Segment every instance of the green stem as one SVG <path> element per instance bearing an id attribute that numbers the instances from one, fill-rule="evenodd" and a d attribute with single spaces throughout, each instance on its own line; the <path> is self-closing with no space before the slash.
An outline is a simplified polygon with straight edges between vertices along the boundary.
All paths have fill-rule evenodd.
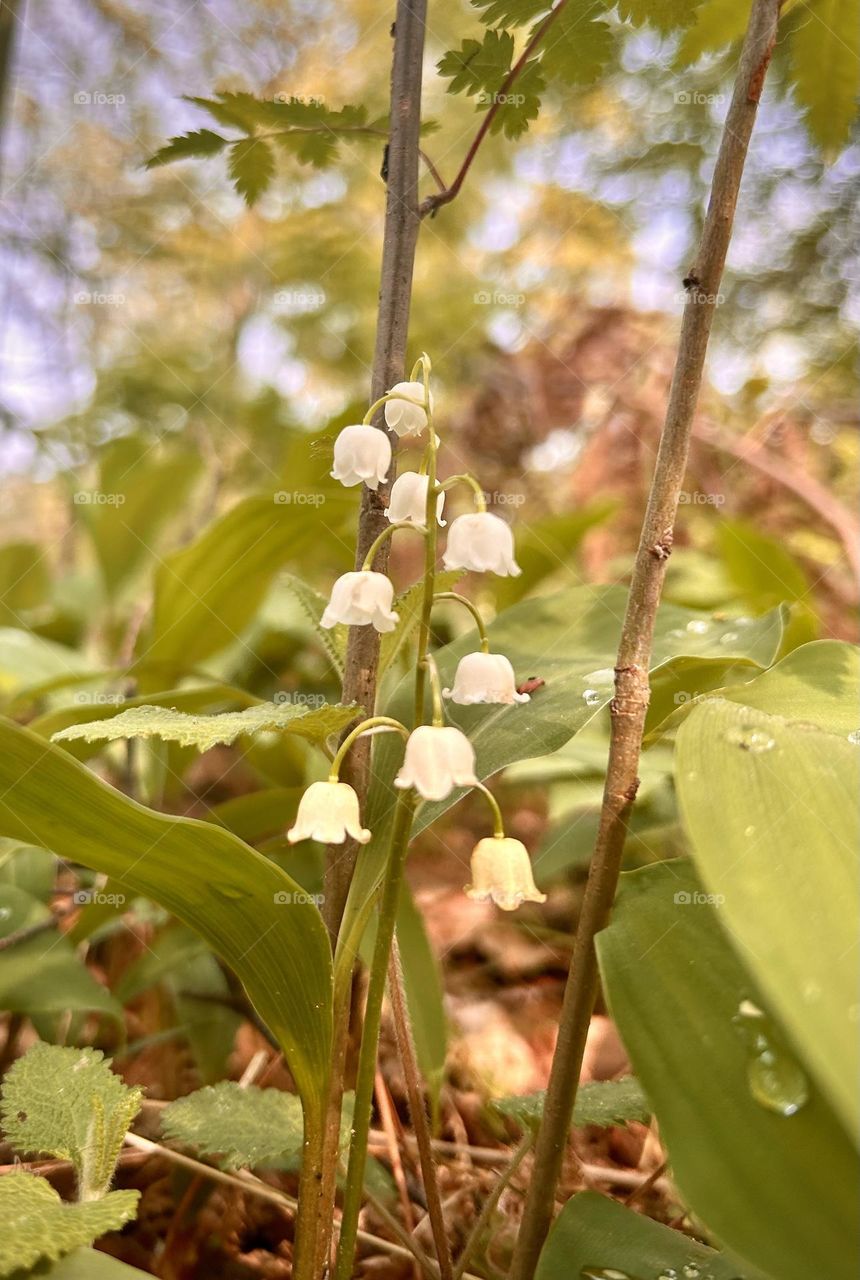
<path id="1" fill-rule="evenodd" d="M 359 1217 L 362 1200 L 382 1009 L 389 959 L 414 811 L 414 801 L 410 792 L 402 792 L 398 798 L 391 841 L 388 866 L 382 892 L 373 955 L 370 968 L 368 990 L 356 1083 L 352 1133 L 340 1231 L 335 1280 L 351 1280 Z"/>
<path id="2" fill-rule="evenodd" d="M 377 552 L 383 544 L 397 529 L 411 529 L 423 536 L 427 531 L 409 520 L 388 524 L 374 540 L 368 549 L 362 565 L 362 571 L 370 571 Z"/>
<path id="3" fill-rule="evenodd" d="M 436 520 L 436 504 L 437 500 L 436 469 L 437 457 L 436 438 L 432 415 L 428 408 L 428 443 L 426 452 L 428 481 L 425 514 L 426 531 L 424 577 L 424 591 L 421 614 L 419 623 L 414 707 L 414 724 L 418 727 L 424 720 L 426 660 L 429 647 L 431 618 L 434 595 L 438 530 Z M 425 363 L 425 388 L 428 371 Z"/>
<path id="4" fill-rule="evenodd" d="M 483 489 L 478 480 L 473 476 L 467 473 L 461 473 L 448 478 L 439 487 L 440 491 L 445 492 L 460 484 L 465 484 L 471 488 L 475 496 L 475 504 L 478 511 L 482 513 L 486 512 L 486 500 Z"/>
<path id="5" fill-rule="evenodd" d="M 369 425 L 373 417 L 380 407 L 393 400 L 400 400 L 426 409 L 426 405 L 424 401 L 399 393 L 393 393 L 388 392 L 373 403 L 368 410 L 364 417 L 362 425 Z"/>
<path id="6" fill-rule="evenodd" d="M 340 768 L 346 755 L 353 744 L 360 736 L 369 731 L 378 728 L 384 728 L 400 732 L 404 737 L 408 737 L 408 731 L 399 720 L 384 716 L 373 716 L 362 721 L 352 729 L 342 741 L 331 762 L 329 777 L 329 782 L 338 782 Z"/>
<path id="7" fill-rule="evenodd" d="M 499 805 L 494 795 L 485 785 L 478 783 L 475 788 L 483 793 L 490 805 L 494 816 L 494 837 L 498 839 L 505 839 L 505 834 L 504 825 L 502 813 Z"/>
<path id="8" fill-rule="evenodd" d="M 323 1181 L 321 1161 L 323 1146 L 323 1128 L 320 1117 L 309 1116 L 306 1110 L 302 1160 L 299 1177 L 298 1202 L 294 1241 L 294 1280 L 316 1280 L 317 1226 L 320 1210 L 320 1200 Z"/>
<path id="9" fill-rule="evenodd" d="M 470 612 L 480 636 L 481 644 L 481 650 L 484 654 L 489 652 L 489 640 L 483 619 L 476 605 L 466 597 L 456 592 L 439 592 L 434 595 L 433 602 L 442 601 L 452 601 L 460 604 Z"/>
<path id="10" fill-rule="evenodd" d="M 435 661 L 431 655 L 427 654 L 423 660 L 423 664 L 430 677 L 433 711 L 433 718 L 432 722 L 434 727 L 442 727 L 444 723 L 444 717 L 441 682 Z"/>

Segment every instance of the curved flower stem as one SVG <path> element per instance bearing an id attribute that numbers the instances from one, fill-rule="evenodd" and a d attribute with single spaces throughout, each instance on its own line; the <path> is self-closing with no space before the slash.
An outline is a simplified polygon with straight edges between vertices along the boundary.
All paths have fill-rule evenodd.
<path id="1" fill-rule="evenodd" d="M 382 1008 L 389 959 L 414 810 L 414 799 L 411 792 L 405 791 L 399 794 L 394 820 L 388 863 L 379 909 L 376 937 L 371 965 L 356 1083 L 353 1122 L 336 1266 L 335 1280 L 351 1280 L 359 1216 L 362 1201 Z"/>
<path id="2" fill-rule="evenodd" d="M 456 592 L 439 592 L 434 595 L 433 602 L 442 601 L 452 601 L 460 604 L 470 612 L 480 636 L 481 646 L 482 653 L 489 653 L 489 641 L 483 619 L 476 605 L 466 597 Z"/>
<path id="3" fill-rule="evenodd" d="M 426 352 L 422 352 L 422 354 L 414 364 L 410 376 L 410 381 L 417 381 L 419 372 L 425 387 L 425 403 L 429 404 L 429 387 L 428 382 L 429 376 L 432 370 L 432 363 L 430 357 Z"/>
<path id="4" fill-rule="evenodd" d="M 410 521 L 402 521 L 389 524 L 379 533 L 369 547 L 361 567 L 364 572 L 370 570 L 377 553 L 386 540 L 396 531 L 402 529 L 412 529 L 419 534 L 426 535 L 426 530 L 420 526 L 414 524 Z"/>
<path id="5" fill-rule="evenodd" d="M 428 442 L 426 452 L 426 472 L 428 479 L 425 513 L 426 539 L 425 545 L 424 586 L 421 614 L 419 623 L 414 708 L 414 724 L 419 726 L 424 720 L 426 659 L 429 646 L 431 616 L 434 596 L 438 530 L 436 519 L 436 504 L 438 496 L 436 481 L 437 447 L 432 412 L 428 408 Z M 429 379 L 429 361 L 424 366 L 425 390 Z"/>
<path id="6" fill-rule="evenodd" d="M 486 500 L 483 489 L 478 480 L 469 473 L 461 473 L 450 477 L 437 487 L 439 492 L 445 492 L 460 484 L 468 485 L 473 490 L 475 497 L 475 504 L 478 511 L 482 513 L 486 512 Z"/>
<path id="7" fill-rule="evenodd" d="M 709 203 L 696 260 L 688 276 L 689 289 L 668 406 L 631 583 L 616 664 L 616 692 L 612 703 L 610 747 L 599 826 L 577 930 L 535 1157 L 535 1162 L 509 1280 L 532 1280 L 552 1216 L 556 1188 L 577 1092 L 585 1043 L 598 985 L 595 936 L 607 923 L 615 895 L 629 816 L 638 786 L 637 772 L 649 696 L 648 676 L 655 620 L 673 537 L 674 522 L 685 472 L 692 424 L 701 386 L 709 336 L 725 263 L 743 171 L 763 83 L 775 41 L 781 0 L 754 0 L 716 162 Z"/>
<path id="8" fill-rule="evenodd" d="M 362 425 L 369 425 L 373 417 L 379 409 L 387 403 L 393 400 L 401 400 L 407 403 L 426 409 L 426 402 L 400 393 L 391 393 L 389 392 L 377 399 L 368 409 L 362 421 Z"/>
<path id="9" fill-rule="evenodd" d="M 492 792 L 483 783 L 477 783 L 474 788 L 483 793 L 490 805 L 494 816 L 494 837 L 498 839 L 505 839 L 505 834 L 504 825 L 502 813 L 499 804 Z"/>
<path id="10" fill-rule="evenodd" d="M 386 729 L 400 732 L 404 737 L 408 737 L 408 731 L 400 721 L 387 716 L 374 716 L 360 722 L 353 728 L 341 742 L 331 762 L 329 777 L 329 781 L 334 782 L 339 781 L 339 770 L 344 759 L 353 744 L 359 737 L 368 732 L 377 729 Z"/>
<path id="11" fill-rule="evenodd" d="M 435 660 L 431 655 L 427 654 L 423 660 L 423 664 L 430 677 L 433 711 L 433 727 L 442 727 L 444 723 L 444 715 L 441 686 L 441 682 Z"/>

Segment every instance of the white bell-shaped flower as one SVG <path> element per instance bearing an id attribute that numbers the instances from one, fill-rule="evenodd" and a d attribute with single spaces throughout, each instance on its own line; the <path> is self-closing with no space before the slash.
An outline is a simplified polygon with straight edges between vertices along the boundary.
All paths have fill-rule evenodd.
<path id="1" fill-rule="evenodd" d="M 288 841 L 292 844 L 305 839 L 312 839 L 325 844 L 342 843 L 349 837 L 364 845 L 371 839 L 371 832 L 361 826 L 359 800 L 353 788 L 345 783 L 330 780 L 312 783 L 301 797 L 295 823 L 287 834 Z"/>
<path id="2" fill-rule="evenodd" d="M 389 506 L 384 513 L 391 523 L 409 522 L 420 528 L 426 527 L 426 507 L 429 477 L 415 472 L 404 472 L 395 479 L 391 489 Z M 436 517 L 439 524 L 444 527 L 445 521 L 441 519 L 445 496 L 442 492 L 438 497 L 436 507 Z"/>
<path id="3" fill-rule="evenodd" d="M 495 836 L 480 840 L 473 850 L 471 861 L 472 883 L 464 889 L 468 897 L 478 901 L 491 901 L 505 911 L 515 910 L 523 901 L 546 902 L 546 895 L 538 891 L 534 882 L 531 864 L 526 848 L 519 840 L 509 837 Z"/>
<path id="4" fill-rule="evenodd" d="M 404 762 L 395 780 L 395 786 L 402 789 L 413 787 L 424 800 L 443 800 L 457 787 L 474 786 L 479 783 L 475 772 L 475 754 L 471 743 L 462 731 L 454 727 L 422 725 L 413 730 L 407 741 Z"/>
<path id="5" fill-rule="evenodd" d="M 518 576 L 521 571 L 514 558 L 514 545 L 512 532 L 508 524 L 498 516 L 487 512 L 477 512 L 457 517 L 450 526 L 443 562 L 446 569 L 463 569 L 494 573 L 500 576 Z"/>
<path id="6" fill-rule="evenodd" d="M 366 569 L 343 574 L 333 585 L 329 602 L 322 615 L 321 624 L 324 628 L 330 628 L 340 623 L 352 626 L 372 624 L 377 631 L 383 633 L 392 631 L 400 617 L 392 608 L 394 590 L 392 582 L 383 574 Z"/>
<path id="7" fill-rule="evenodd" d="M 396 384 L 389 389 L 388 395 L 402 395 L 409 399 L 394 399 L 386 402 L 384 410 L 386 425 L 400 437 L 420 434 L 426 426 L 428 420 L 425 408 L 425 388 L 423 382 L 413 381 L 404 381 Z M 428 404 L 432 410 L 432 395 Z M 411 403 L 418 400 L 419 404 Z"/>
<path id="8" fill-rule="evenodd" d="M 374 491 L 386 479 L 392 458 L 391 442 L 385 432 L 372 426 L 357 424 L 344 427 L 336 439 L 334 446 L 334 464 L 331 476 L 347 487 L 363 482 Z"/>
<path id="9" fill-rule="evenodd" d="M 510 662 L 504 655 L 476 652 L 464 656 L 458 663 L 452 689 L 443 689 L 443 695 L 459 705 L 469 705 L 479 703 L 510 704 L 529 702 L 529 695 L 517 692 L 514 670 Z"/>

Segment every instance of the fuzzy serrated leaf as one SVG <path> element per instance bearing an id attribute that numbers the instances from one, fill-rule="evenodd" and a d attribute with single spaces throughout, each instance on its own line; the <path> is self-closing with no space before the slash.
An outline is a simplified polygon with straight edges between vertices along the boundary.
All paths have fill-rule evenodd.
<path id="1" fill-rule="evenodd" d="M 614 1081 L 592 1081 L 579 1086 L 572 1124 L 576 1127 L 591 1125 L 607 1128 L 617 1125 L 624 1125 L 631 1121 L 648 1122 L 651 1116 L 651 1108 L 636 1077 L 630 1076 Z M 514 1119 L 524 1127 L 536 1127 L 541 1121 L 545 1101 L 545 1091 L 538 1091 L 531 1094 L 494 1100 L 492 1105 L 495 1110 Z"/>
<path id="2" fill-rule="evenodd" d="M 107 1191 L 125 1135 L 141 1104 L 142 1090 L 129 1087 L 112 1072 L 101 1051 L 49 1045 L 39 1042 L 14 1063 L 4 1078 L 0 1115 L 8 1142 L 22 1154 L 47 1154 L 73 1162 L 81 1195 L 85 1199 L 101 1198 Z"/>
<path id="3" fill-rule="evenodd" d="M 339 675 L 343 676 L 349 627 L 337 623 L 333 628 L 323 628 L 320 623 L 323 612 L 328 602 L 327 598 L 295 575 L 285 574 L 283 580 L 296 597 L 303 610 L 313 625 L 317 635 Z"/>
<path id="4" fill-rule="evenodd" d="M 258 138 L 246 138 L 233 143 L 230 149 L 229 164 L 229 172 L 237 191 L 249 206 L 254 204 L 265 192 L 270 184 L 275 172 L 275 164 L 273 152 L 268 142 Z"/>
<path id="5" fill-rule="evenodd" d="M 0 1179 L 0 1220 L 4 1224 L 0 1236 L 0 1276 L 9 1276 L 20 1270 L 29 1270 L 43 1258 L 54 1262 L 79 1247 L 88 1245 L 109 1231 L 118 1230 L 135 1216 L 139 1193 L 135 1191 L 115 1191 L 96 1201 L 65 1203 L 46 1179 L 26 1172 L 13 1172 Z"/>
<path id="6" fill-rule="evenodd" d="M 227 144 L 228 140 L 211 130 L 203 129 L 172 138 L 146 161 L 145 168 L 151 169 L 180 160 L 195 157 L 209 156 L 219 153 Z"/>
<path id="7" fill-rule="evenodd" d="M 69 726 L 53 735 L 54 740 L 82 739 L 88 741 L 155 737 L 205 751 L 216 745 L 233 743 L 240 735 L 264 731 L 286 732 L 319 743 L 349 724 L 360 710 L 356 705 L 329 704 L 311 709 L 300 704 L 276 705 L 264 703 L 236 712 L 225 712 L 209 716 L 186 713 L 170 708 L 147 705 L 130 708 L 111 718 Z"/>
<path id="8" fill-rule="evenodd" d="M 500 133 L 514 141 L 527 131 L 530 122 L 540 114 L 541 96 L 546 87 L 546 81 L 543 75 L 540 62 L 536 59 L 532 59 L 523 67 L 509 93 L 505 94 L 499 106 L 491 127 L 491 133 Z"/>
<path id="9" fill-rule="evenodd" d="M 222 1081 L 169 1104 L 164 1110 L 161 1120 L 163 1131 L 168 1138 L 181 1142 L 208 1156 L 218 1156 L 221 1167 L 231 1169 L 277 1166 L 295 1156 L 301 1149 L 303 1133 L 301 1104 L 297 1096 L 273 1088 L 243 1087 L 234 1082 Z"/>
<path id="10" fill-rule="evenodd" d="M 564 85 L 585 85 L 593 83 L 598 79 L 611 56 L 614 43 L 614 35 L 608 23 L 594 19 L 595 12 L 604 8 L 584 0 L 575 0 L 565 6 L 554 23 L 542 49 L 541 66 L 547 78 L 557 80 Z"/>
<path id="11" fill-rule="evenodd" d="M 272 139 L 301 163 L 310 164 L 317 168 L 323 168 L 329 165 L 335 158 L 338 146 L 338 135 L 325 125 L 320 129 L 305 131 L 295 130 L 277 134 Z"/>

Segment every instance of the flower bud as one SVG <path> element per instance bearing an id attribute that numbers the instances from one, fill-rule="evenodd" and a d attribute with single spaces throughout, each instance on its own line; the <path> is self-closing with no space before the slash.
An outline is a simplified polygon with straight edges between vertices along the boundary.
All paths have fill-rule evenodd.
<path id="1" fill-rule="evenodd" d="M 385 511 L 385 515 L 391 523 L 408 522 L 422 528 L 426 527 L 426 506 L 429 477 L 415 472 L 404 472 L 395 479 L 391 489 L 389 506 Z M 445 496 L 442 492 L 437 498 L 436 517 L 439 524 L 444 526 L 445 522 L 441 518 Z"/>
<path id="2" fill-rule="evenodd" d="M 407 741 L 404 762 L 395 780 L 395 786 L 402 789 L 414 787 L 422 798 L 428 800 L 443 800 L 457 787 L 475 786 L 479 783 L 475 773 L 475 754 L 471 743 L 462 731 L 453 727 L 422 725 L 412 731 Z"/>
<path id="3" fill-rule="evenodd" d="M 443 690 L 443 695 L 459 705 L 469 705 L 479 703 L 510 704 L 528 702 L 530 695 L 517 692 L 514 671 L 510 662 L 504 655 L 476 652 L 464 656 L 459 662 L 455 674 L 453 688 Z"/>
<path id="4" fill-rule="evenodd" d="M 386 402 L 384 410 L 386 425 L 400 437 L 420 434 L 428 423 L 427 414 L 424 407 L 426 403 L 424 382 L 410 381 L 396 383 L 387 393 L 392 395 L 402 394 L 410 399 L 394 399 Z M 432 395 L 428 404 L 432 410 Z M 409 401 L 419 401 L 418 405 Z"/>
<path id="5" fill-rule="evenodd" d="M 478 901 L 491 901 L 505 911 L 515 910 L 523 901 L 546 902 L 546 895 L 539 892 L 535 885 L 530 861 L 526 848 L 520 841 L 510 837 L 495 836 L 480 840 L 473 851 L 471 859 L 472 883 L 464 889 L 468 897 Z"/>
<path id="6" fill-rule="evenodd" d="M 349 836 L 364 845 L 371 839 L 371 832 L 361 826 L 358 796 L 352 787 L 344 783 L 329 780 L 312 783 L 301 797 L 295 823 L 287 834 L 288 841 L 292 844 L 305 839 L 312 839 L 324 844 L 343 843 Z"/>
<path id="7" fill-rule="evenodd" d="M 356 424 L 344 427 L 336 438 L 334 446 L 334 465 L 330 476 L 348 487 L 364 482 L 374 492 L 380 483 L 385 481 L 391 463 L 392 453 L 390 440 L 385 432 L 373 426 Z"/>
<path id="8" fill-rule="evenodd" d="M 500 576 L 518 576 L 521 571 L 514 559 L 514 547 L 512 531 L 506 522 L 496 515 L 484 511 L 458 516 L 451 524 L 448 534 L 447 546 L 443 556 L 443 564 L 446 569 L 463 569 L 494 573 Z"/>
<path id="9" fill-rule="evenodd" d="M 372 624 L 377 631 L 382 633 L 392 631 L 400 617 L 392 608 L 394 589 L 390 580 L 383 574 L 367 570 L 361 570 L 344 574 L 334 582 L 329 602 L 321 617 L 321 625 L 325 628 L 330 628 L 339 623 L 347 625 L 363 625 Z"/>

